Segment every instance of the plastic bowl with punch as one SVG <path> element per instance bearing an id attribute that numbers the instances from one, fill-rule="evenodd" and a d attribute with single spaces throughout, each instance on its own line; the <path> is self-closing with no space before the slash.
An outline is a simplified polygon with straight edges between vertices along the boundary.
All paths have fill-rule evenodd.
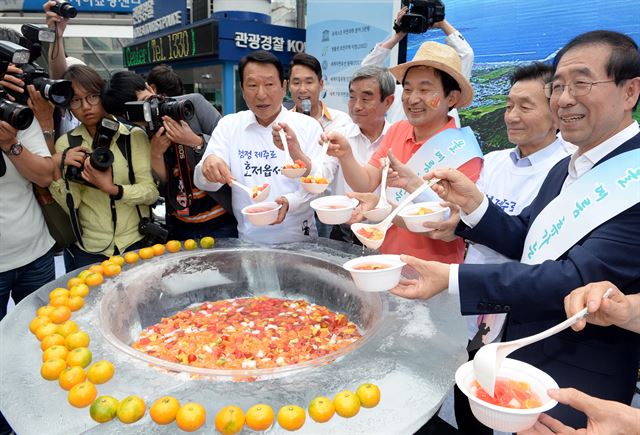
<path id="1" fill-rule="evenodd" d="M 345 270 L 349 271 L 356 286 L 359 290 L 367 292 L 381 292 L 389 290 L 395 287 L 400 281 L 402 270 L 406 263 L 400 260 L 400 255 L 395 255 L 383 254 L 360 257 L 347 261 L 343 266 Z"/>
<path id="2" fill-rule="evenodd" d="M 316 212 L 320 221 L 328 225 L 336 225 L 345 223 L 351 219 L 353 211 L 358 204 L 358 200 L 344 195 L 335 195 L 331 196 L 327 196 L 311 201 L 310 205 Z"/>

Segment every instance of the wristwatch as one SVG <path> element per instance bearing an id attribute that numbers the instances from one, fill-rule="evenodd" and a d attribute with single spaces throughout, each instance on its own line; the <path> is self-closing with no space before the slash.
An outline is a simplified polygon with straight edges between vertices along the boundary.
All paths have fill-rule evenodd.
<path id="1" fill-rule="evenodd" d="M 54 140 L 55 138 L 55 134 L 54 130 L 42 130 L 45 140 L 49 140 L 50 139 Z"/>
<path id="2" fill-rule="evenodd" d="M 23 145 L 19 142 L 15 142 L 9 149 L 9 154 L 14 155 L 12 156 L 17 156 L 21 154 L 23 150 Z"/>

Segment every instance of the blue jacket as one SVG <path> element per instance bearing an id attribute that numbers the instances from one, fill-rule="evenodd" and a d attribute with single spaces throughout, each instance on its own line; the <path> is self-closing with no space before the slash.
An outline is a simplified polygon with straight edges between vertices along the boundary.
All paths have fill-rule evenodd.
<path id="1" fill-rule="evenodd" d="M 517 262 L 478 265 L 462 264 L 459 269 L 460 302 L 462 314 L 509 313 L 503 340 L 513 340 L 540 332 L 566 319 L 563 304 L 564 297 L 574 289 L 592 282 L 607 280 L 612 282 L 627 294 L 640 292 L 640 204 L 636 204 L 593 230 L 555 261 L 546 261 L 538 265 L 527 265 Z M 561 387 L 574 387 L 596 397 L 630 404 L 634 393 L 640 354 L 640 335 L 615 327 L 588 326 L 578 334 L 570 329 L 513 353 L 509 356 L 530 363 L 551 375 Z M 551 169 L 534 201 L 517 216 L 510 216 L 490 202 L 489 209 L 477 226 L 472 229 L 461 223 L 456 233 L 466 239 L 486 245 L 513 259 L 519 260 L 523 251 L 526 234 L 537 216 L 549 202 L 559 195 L 568 172 L 569 156 Z M 548 413 L 574 427 L 586 427 L 586 416 L 566 406 L 559 405 Z M 630 139 L 602 159 L 600 163 L 626 151 L 640 148 L 640 134 Z"/>

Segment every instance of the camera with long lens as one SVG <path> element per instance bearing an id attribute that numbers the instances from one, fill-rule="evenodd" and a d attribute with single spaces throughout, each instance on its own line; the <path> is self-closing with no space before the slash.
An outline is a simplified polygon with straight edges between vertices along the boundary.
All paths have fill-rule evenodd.
<path id="1" fill-rule="evenodd" d="M 56 4 L 50 8 L 50 11 L 55 13 L 60 16 L 64 18 L 75 18 L 77 15 L 77 10 L 74 6 L 69 3 L 65 1 L 56 1 Z"/>
<path id="2" fill-rule="evenodd" d="M 98 126 L 92 142 L 92 152 L 86 153 L 89 158 L 92 167 L 99 171 L 104 172 L 108 170 L 112 165 L 114 160 L 114 156 L 110 148 L 111 143 L 116 133 L 119 129 L 119 122 L 107 117 L 103 117 Z M 92 184 L 83 179 L 81 174 L 84 169 L 84 163 L 79 167 L 68 165 L 64 175 L 66 180 L 82 183 L 94 187 Z"/>
<path id="3" fill-rule="evenodd" d="M 25 130 L 30 126 L 34 118 L 34 113 L 30 108 L 21 104 L 13 102 L 7 99 L 3 98 L 2 94 L 0 94 L 0 121 L 4 121 L 11 125 L 14 128 L 18 130 Z"/>
<path id="4" fill-rule="evenodd" d="M 192 102 L 186 99 L 180 100 L 158 96 L 153 96 L 145 101 L 126 102 L 124 117 L 131 122 L 142 122 L 146 124 L 147 134 L 151 136 L 163 125 L 162 116 L 168 116 L 177 121 L 187 121 L 193 118 L 194 112 L 194 107 Z"/>
<path id="5" fill-rule="evenodd" d="M 394 29 L 401 32 L 419 34 L 424 33 L 436 23 L 445 19 L 445 4 L 440 0 L 402 0 L 402 6 L 410 7 L 408 11 L 401 19 L 399 25 L 394 25 Z"/>
<path id="6" fill-rule="evenodd" d="M 55 33 L 51 30 L 47 29 L 43 29 L 31 24 L 24 24 L 21 29 L 23 36 L 21 39 L 21 45 L 28 48 L 29 56 L 20 58 L 16 63 L 15 58 L 10 62 L 15 64 L 22 70 L 22 74 L 15 75 L 25 83 L 25 89 L 22 93 L 7 89 L 7 92 L 13 96 L 16 102 L 25 105 L 30 95 L 26 91 L 26 86 L 32 84 L 39 93 L 46 99 L 59 106 L 67 106 L 73 97 L 74 94 L 71 82 L 67 80 L 54 80 L 50 79 L 47 71 L 33 61 L 40 56 L 42 50 L 41 42 L 48 42 L 55 38 Z M 2 50 L 0 50 L 0 60 L 7 60 Z"/>
<path id="7" fill-rule="evenodd" d="M 147 217 L 142 217 L 139 223 L 139 233 L 145 237 L 145 244 L 149 246 L 159 243 L 163 244 L 167 242 L 168 238 L 168 231 L 164 228 L 158 224 L 154 223 L 151 219 Z"/>

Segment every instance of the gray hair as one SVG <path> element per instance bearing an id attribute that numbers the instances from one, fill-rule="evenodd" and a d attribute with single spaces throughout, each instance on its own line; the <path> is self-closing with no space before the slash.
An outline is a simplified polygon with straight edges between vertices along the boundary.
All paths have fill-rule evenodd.
<path id="1" fill-rule="evenodd" d="M 389 96 L 394 94 L 396 83 L 396 81 L 392 74 L 385 68 L 373 65 L 368 65 L 360 68 L 353 74 L 349 82 L 349 90 L 352 83 L 359 80 L 366 79 L 375 79 L 379 84 L 381 96 L 381 101 L 382 101 Z"/>

